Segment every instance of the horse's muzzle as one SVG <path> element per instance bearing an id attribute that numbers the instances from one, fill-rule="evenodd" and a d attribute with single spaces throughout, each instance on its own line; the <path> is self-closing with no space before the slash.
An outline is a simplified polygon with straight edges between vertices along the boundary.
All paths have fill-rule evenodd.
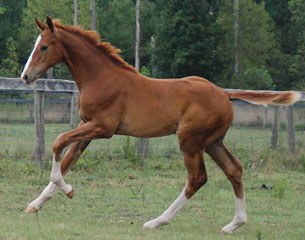
<path id="1" fill-rule="evenodd" d="M 34 82 L 38 77 L 39 76 L 32 76 L 28 74 L 23 74 L 22 73 L 21 78 L 25 84 L 30 84 Z"/>

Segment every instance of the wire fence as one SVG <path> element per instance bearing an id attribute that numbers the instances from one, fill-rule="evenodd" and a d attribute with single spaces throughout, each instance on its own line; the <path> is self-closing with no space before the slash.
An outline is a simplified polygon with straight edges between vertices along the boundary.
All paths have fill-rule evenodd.
<path id="1" fill-rule="evenodd" d="M 0 161 L 3 157 L 15 159 L 27 158 L 36 159 L 36 161 L 43 161 L 51 158 L 52 143 L 60 133 L 67 131 L 73 127 L 78 120 L 76 111 L 75 88 L 70 86 L 62 88 L 60 83 L 56 81 L 48 85 L 38 85 L 31 89 L 24 89 L 23 86 L 17 86 L 1 87 L 1 78 L 0 80 Z M 227 135 L 226 140 L 227 144 L 236 151 L 240 150 L 252 152 L 262 151 L 265 149 L 279 149 L 289 153 L 289 143 L 287 144 L 289 136 L 287 129 L 289 125 L 289 121 L 293 121 L 292 124 L 294 132 L 294 146 L 295 148 L 291 154 L 304 158 L 305 132 L 305 102 L 299 102 L 292 107 L 293 118 L 289 117 L 289 109 L 286 107 L 266 107 L 253 105 L 240 101 L 235 101 L 234 106 L 235 116 L 233 124 Z M 85 154 L 89 158 L 98 156 L 104 158 L 132 158 L 135 148 L 136 139 L 123 136 L 116 136 L 108 140 L 97 140 L 91 143 Z M 177 140 L 175 136 L 160 138 L 154 138 L 149 140 L 148 158 L 171 158 L 180 156 L 178 144 Z M 37 134 L 37 122 L 42 121 L 40 128 L 44 129 L 42 135 Z M 43 145 L 42 153 L 36 148 Z M 38 98 L 42 98 L 41 102 L 37 104 Z M 42 111 L 36 109 L 43 106 Z M 43 96 L 38 94 L 43 92 Z M 58 87 L 59 91 L 55 91 Z M 37 159 L 37 154 L 40 154 Z"/>

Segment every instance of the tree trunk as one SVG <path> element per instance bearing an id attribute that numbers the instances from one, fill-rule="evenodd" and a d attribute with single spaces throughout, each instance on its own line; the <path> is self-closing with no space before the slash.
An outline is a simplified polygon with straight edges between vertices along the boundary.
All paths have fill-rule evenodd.
<path id="1" fill-rule="evenodd" d="M 54 68 L 52 67 L 48 69 L 47 72 L 47 78 L 49 79 L 53 79 L 54 77 Z"/>
<path id="2" fill-rule="evenodd" d="M 96 24 L 95 9 L 95 0 L 90 0 L 90 28 L 91 30 L 95 30 L 96 28 Z"/>
<path id="3" fill-rule="evenodd" d="M 235 55 L 234 70 L 234 75 L 237 76 L 239 72 L 239 53 L 238 49 L 239 33 L 239 0 L 234 0 L 234 13 L 235 17 L 234 26 L 234 51 Z"/>
<path id="4" fill-rule="evenodd" d="M 152 49 L 152 54 L 151 59 L 154 64 L 155 64 L 156 60 L 155 52 L 156 48 L 156 40 L 154 36 L 153 37 L 152 35 L 150 44 Z M 158 66 L 154 65 L 152 67 L 152 77 L 156 77 L 157 75 L 157 67 Z"/>
<path id="5" fill-rule="evenodd" d="M 77 92 L 73 92 L 71 98 L 71 102 L 70 119 L 70 128 L 73 129 L 77 127 L 78 123 L 78 119 L 77 115 L 78 109 L 78 99 L 79 95 Z M 74 25 L 77 26 L 78 24 L 78 0 L 74 0 Z"/>
<path id="6" fill-rule="evenodd" d="M 135 53 L 135 67 L 137 71 L 140 71 L 140 0 L 137 0 L 136 5 L 136 34 Z M 140 159 L 140 163 L 144 164 L 142 163 L 143 159 L 147 157 L 148 151 L 149 139 L 147 138 L 140 138 L 139 140 L 138 138 L 136 149 L 136 156 Z"/>
<path id="7" fill-rule="evenodd" d="M 135 52 L 135 67 L 137 71 L 140 71 L 140 0 L 137 0 L 136 5 L 136 35 Z"/>
<path id="8" fill-rule="evenodd" d="M 74 0 L 74 24 L 75 26 L 78 25 L 78 0 Z"/>

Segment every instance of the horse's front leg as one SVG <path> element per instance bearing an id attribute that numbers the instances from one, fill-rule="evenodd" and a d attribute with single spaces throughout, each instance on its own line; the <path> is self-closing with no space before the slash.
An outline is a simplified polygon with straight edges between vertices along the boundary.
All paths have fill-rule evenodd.
<path id="1" fill-rule="evenodd" d="M 72 143 L 69 149 L 66 153 L 62 161 L 61 167 L 61 171 L 64 176 L 71 167 L 77 160 L 82 153 L 86 148 L 90 142 L 91 141 L 82 141 L 78 142 Z M 54 194 L 57 187 L 53 182 L 50 182 L 36 199 L 29 204 L 25 211 L 29 213 L 34 213 L 47 201 L 52 198 Z"/>
<path id="2" fill-rule="evenodd" d="M 96 124 L 92 122 L 88 122 L 75 129 L 70 131 L 59 135 L 53 145 L 53 161 L 50 179 L 54 184 L 66 194 L 69 198 L 73 198 L 73 189 L 71 185 L 65 183 L 64 178 L 62 174 L 60 157 L 61 153 L 65 147 L 74 142 L 79 141 L 89 141 L 93 139 L 107 136 L 105 130 Z"/>

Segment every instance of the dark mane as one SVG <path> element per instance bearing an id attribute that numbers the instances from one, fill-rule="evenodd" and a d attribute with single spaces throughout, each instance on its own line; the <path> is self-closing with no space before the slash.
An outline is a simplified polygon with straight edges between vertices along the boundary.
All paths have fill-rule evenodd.
<path id="1" fill-rule="evenodd" d="M 123 67 L 133 72 L 137 72 L 135 68 L 127 63 L 119 54 L 121 50 L 112 45 L 108 42 L 104 41 L 101 40 L 101 36 L 95 31 L 89 30 L 85 30 L 81 28 L 78 26 L 67 25 L 63 25 L 59 20 L 54 20 L 53 23 L 55 27 L 63 30 L 77 35 L 85 39 L 95 46 L 103 51 L 112 61 L 118 65 Z"/>

